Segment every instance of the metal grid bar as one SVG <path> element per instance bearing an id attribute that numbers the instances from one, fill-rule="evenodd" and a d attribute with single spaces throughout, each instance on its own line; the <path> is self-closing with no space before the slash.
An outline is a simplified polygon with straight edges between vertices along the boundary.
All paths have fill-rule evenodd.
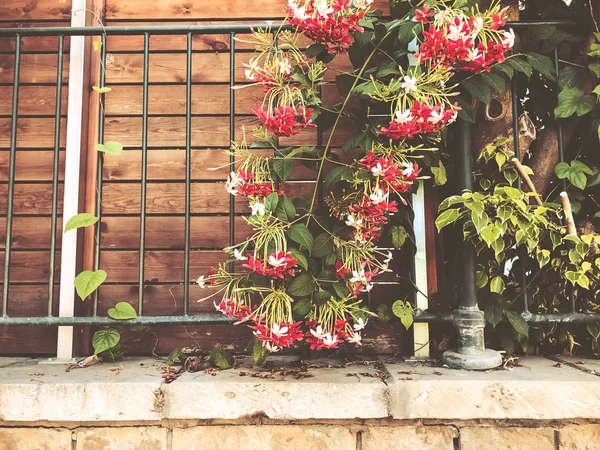
<path id="1" fill-rule="evenodd" d="M 191 149 L 191 135 L 192 125 L 191 121 L 192 101 L 192 57 L 193 35 L 190 31 L 187 35 L 186 70 L 186 147 L 185 170 L 185 210 L 184 263 L 184 290 L 183 313 L 186 317 L 189 312 L 189 295 L 190 279 L 189 275 L 190 267 L 190 252 L 191 218 L 190 214 L 191 204 L 191 160 L 192 156 Z"/>

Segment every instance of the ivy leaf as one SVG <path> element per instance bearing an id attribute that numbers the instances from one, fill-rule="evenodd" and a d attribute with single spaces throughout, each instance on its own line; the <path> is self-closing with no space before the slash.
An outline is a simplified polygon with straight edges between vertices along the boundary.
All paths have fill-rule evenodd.
<path id="1" fill-rule="evenodd" d="M 120 334 L 117 330 L 111 329 L 106 330 L 99 330 L 94 333 L 92 340 L 92 344 L 94 351 L 94 355 L 99 355 L 99 354 L 112 349 L 118 345 L 120 341 Z"/>
<path id="2" fill-rule="evenodd" d="M 98 222 L 98 218 L 91 214 L 87 213 L 80 213 L 70 218 L 65 226 L 64 233 L 75 229 L 89 226 L 94 224 Z"/>
<path id="3" fill-rule="evenodd" d="M 581 90 L 577 88 L 570 88 L 560 91 L 558 97 L 558 104 L 555 109 L 554 112 L 556 118 L 566 118 L 576 114 L 579 116 L 585 115 L 593 109 L 596 103 L 594 96 L 585 93 Z"/>
<path id="4" fill-rule="evenodd" d="M 314 240 L 311 253 L 311 256 L 316 257 L 323 257 L 327 255 L 333 251 L 334 247 L 333 240 L 332 236 L 328 233 L 325 232 L 318 235 Z"/>
<path id="5" fill-rule="evenodd" d="M 294 164 L 294 160 L 289 158 L 284 158 L 282 159 L 276 159 L 273 164 L 273 170 L 281 182 L 288 181 L 291 177 L 293 172 Z"/>
<path id="6" fill-rule="evenodd" d="M 407 331 L 413 323 L 414 319 L 414 309 L 408 301 L 404 302 L 403 300 L 397 300 L 392 306 L 392 310 L 393 314 L 400 318 L 401 323 L 403 324 Z"/>
<path id="7" fill-rule="evenodd" d="M 505 288 L 505 284 L 502 278 L 498 276 L 493 278 L 490 284 L 490 291 L 498 294 L 502 294 Z"/>
<path id="8" fill-rule="evenodd" d="M 291 296 L 296 297 L 305 297 L 311 295 L 314 290 L 315 284 L 314 280 L 312 276 L 308 274 L 302 274 L 294 278 L 287 289 L 287 293 Z"/>
<path id="9" fill-rule="evenodd" d="M 313 245 L 313 237 L 311 233 L 308 229 L 305 224 L 293 224 L 288 231 L 288 235 L 290 239 L 306 248 L 310 251 Z"/>
<path id="10" fill-rule="evenodd" d="M 486 307 L 484 311 L 484 315 L 486 320 L 491 324 L 494 329 L 497 324 L 501 322 L 504 314 L 502 309 L 498 306 L 497 302 L 490 302 Z"/>
<path id="11" fill-rule="evenodd" d="M 102 270 L 93 271 L 84 271 L 77 275 L 74 281 L 74 284 L 77 292 L 82 301 L 84 300 L 92 293 L 106 280 L 107 276 L 106 272 Z"/>
<path id="12" fill-rule="evenodd" d="M 113 155 L 117 156 L 121 153 L 123 149 L 123 145 L 118 142 L 114 141 L 109 141 L 102 144 L 96 144 L 95 146 L 95 150 L 107 153 Z"/>
<path id="13" fill-rule="evenodd" d="M 492 223 L 487 225 L 480 230 L 479 234 L 489 247 L 491 246 L 493 242 L 497 240 L 501 236 L 501 231 L 499 227 Z"/>
<path id="14" fill-rule="evenodd" d="M 222 370 L 226 370 L 234 366 L 235 361 L 231 354 L 223 349 L 219 347 L 215 347 L 210 351 L 209 358 L 210 363 L 214 366 Z"/>
<path id="15" fill-rule="evenodd" d="M 293 249 L 289 250 L 289 251 L 293 258 L 297 260 L 298 266 L 305 270 L 308 270 L 308 261 L 305 255 L 301 252 L 297 250 Z"/>
<path id="16" fill-rule="evenodd" d="M 435 222 L 436 228 L 437 226 L 438 233 L 446 226 L 455 222 L 459 218 L 460 214 L 460 210 L 456 208 L 451 208 L 443 212 L 436 218 Z"/>
<path id="17" fill-rule="evenodd" d="M 112 308 L 108 309 L 107 313 L 110 318 L 117 320 L 124 320 L 133 319 L 137 318 L 137 314 L 135 310 L 129 303 L 125 302 L 119 302 Z"/>
<path id="18" fill-rule="evenodd" d="M 104 94 L 110 92 L 112 89 L 108 87 L 105 86 L 101 87 L 96 86 L 92 86 L 92 89 L 96 92 L 100 94 Z"/>
<path id="19" fill-rule="evenodd" d="M 391 227 L 391 235 L 392 245 L 397 249 L 401 248 L 404 244 L 408 235 L 406 229 L 402 226 L 395 225 Z"/>
<path id="20" fill-rule="evenodd" d="M 529 330 L 529 326 L 525 319 L 521 315 L 507 309 L 505 312 L 509 322 L 513 328 L 519 335 L 524 337 L 528 337 Z"/>

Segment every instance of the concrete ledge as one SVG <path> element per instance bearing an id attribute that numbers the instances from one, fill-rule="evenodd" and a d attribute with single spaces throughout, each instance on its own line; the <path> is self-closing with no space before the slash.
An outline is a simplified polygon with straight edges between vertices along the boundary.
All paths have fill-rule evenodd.
<path id="1" fill-rule="evenodd" d="M 419 364 L 352 364 L 317 362 L 306 371 L 307 377 L 301 379 L 264 369 L 256 376 L 248 361 L 241 361 L 241 367 L 213 374 L 201 372 L 184 374 L 171 384 L 163 384 L 159 374 L 163 361 L 148 358 L 140 359 L 133 358 L 115 364 L 107 363 L 65 373 L 65 366 L 38 364 L 39 360 L 20 358 L 0 358 L 0 425 L 36 423 L 40 421 L 62 423 L 160 422 L 166 420 L 236 420 L 258 415 L 277 420 L 397 419 L 408 420 L 532 419 L 537 420 L 600 419 L 600 378 L 593 372 L 585 372 L 567 364 L 557 367 L 556 362 L 541 358 L 526 358 L 521 360 L 522 367 L 488 372 L 465 372 Z M 288 358 L 273 362 L 274 369 L 284 364 L 289 367 L 292 360 Z M 388 376 L 384 381 L 381 376 L 387 371 Z M 366 435 L 364 439 L 377 439 Z"/>

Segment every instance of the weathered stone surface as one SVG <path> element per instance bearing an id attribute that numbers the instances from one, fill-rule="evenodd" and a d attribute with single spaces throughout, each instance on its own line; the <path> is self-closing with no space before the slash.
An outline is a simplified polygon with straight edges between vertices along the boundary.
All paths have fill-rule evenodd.
<path id="1" fill-rule="evenodd" d="M 564 427 L 559 430 L 559 448 L 562 450 L 600 450 L 600 424 L 592 424 L 588 425 L 571 425 Z"/>
<path id="2" fill-rule="evenodd" d="M 188 429 L 173 429 L 173 450 L 230 450 L 234 449 L 259 450 L 356 450 L 356 434 L 343 426 L 298 425 L 292 426 L 282 425 L 278 426 L 216 426 L 196 427 Z"/>
<path id="3" fill-rule="evenodd" d="M 454 443 L 453 439 L 458 436 L 458 432 L 456 428 L 448 426 L 422 426 L 418 427 L 408 426 L 386 427 L 373 426 L 367 428 L 362 434 L 362 450 L 369 450 L 454 450 Z"/>
<path id="4" fill-rule="evenodd" d="M 65 429 L 25 428 L 0 428 L 0 450 L 63 450 L 71 448 L 72 431 Z"/>
<path id="5" fill-rule="evenodd" d="M 387 364 L 386 367 L 392 377 L 389 390 L 391 416 L 396 419 L 416 419 L 420 418 L 443 419 L 533 419 L 554 420 L 578 418 L 600 418 L 600 377 L 595 376 L 567 366 L 555 367 L 556 362 L 541 358 L 522 358 L 522 366 L 509 370 L 500 370 L 483 372 L 455 370 L 451 369 L 403 364 Z"/>
<path id="6" fill-rule="evenodd" d="M 516 427 L 496 428 L 474 427 L 462 427 L 460 430 L 460 450 L 555 450 L 554 428 L 524 428 Z"/>
<path id="7" fill-rule="evenodd" d="M 77 450 L 167 450 L 167 429 L 159 427 L 102 427 L 98 428 L 77 429 Z"/>

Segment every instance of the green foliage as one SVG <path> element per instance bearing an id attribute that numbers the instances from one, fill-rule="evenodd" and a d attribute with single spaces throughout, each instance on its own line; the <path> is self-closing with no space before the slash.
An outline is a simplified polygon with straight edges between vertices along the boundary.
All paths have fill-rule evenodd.
<path id="1" fill-rule="evenodd" d="M 414 319 L 414 308 L 410 302 L 401 300 L 397 300 L 392 306 L 392 311 L 395 316 L 399 318 L 402 324 L 407 331 L 413 323 Z"/>
<path id="2" fill-rule="evenodd" d="M 108 316 L 116 320 L 124 320 L 133 319 L 137 318 L 137 314 L 135 310 L 129 303 L 125 302 L 119 302 L 112 308 L 107 311 Z"/>
<path id="3" fill-rule="evenodd" d="M 222 370 L 226 370 L 233 367 L 235 364 L 235 360 L 231 354 L 227 351 L 222 348 L 217 346 L 210 351 L 209 357 L 209 361 L 212 366 L 218 368 Z"/>
<path id="4" fill-rule="evenodd" d="M 94 355 L 99 355 L 105 352 L 113 351 L 119 346 L 120 340 L 120 334 L 117 330 L 111 329 L 105 329 L 103 330 L 99 330 L 94 333 L 92 340 L 92 344 L 94 351 Z"/>
<path id="5" fill-rule="evenodd" d="M 77 293 L 82 300 L 84 300 L 91 294 L 106 280 L 107 276 L 106 272 L 102 270 L 98 270 L 96 271 L 84 271 L 77 275 L 75 279 L 74 283 Z"/>
<path id="6" fill-rule="evenodd" d="M 91 214 L 87 213 L 80 213 L 70 218 L 65 226 L 64 233 L 75 229 L 89 226 L 94 224 L 98 222 L 98 218 Z"/>

